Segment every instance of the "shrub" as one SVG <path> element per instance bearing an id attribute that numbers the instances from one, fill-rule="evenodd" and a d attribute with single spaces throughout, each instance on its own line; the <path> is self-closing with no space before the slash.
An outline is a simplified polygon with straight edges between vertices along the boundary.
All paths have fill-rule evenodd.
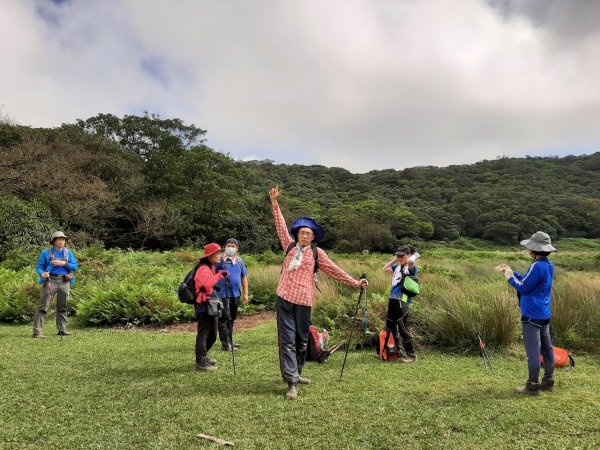
<path id="1" fill-rule="evenodd" d="M 11 323 L 28 323 L 32 318 L 37 306 L 41 287 L 34 281 L 36 278 L 26 271 L 21 271 L 17 272 L 0 267 L 0 321 Z"/>
<path id="2" fill-rule="evenodd" d="M 57 226 L 50 213 L 47 207 L 37 201 L 31 202 L 23 201 L 12 195 L 4 194 L 0 194 L 0 261 L 4 259 L 11 250 L 23 250 L 46 245 L 52 232 L 56 230 Z"/>

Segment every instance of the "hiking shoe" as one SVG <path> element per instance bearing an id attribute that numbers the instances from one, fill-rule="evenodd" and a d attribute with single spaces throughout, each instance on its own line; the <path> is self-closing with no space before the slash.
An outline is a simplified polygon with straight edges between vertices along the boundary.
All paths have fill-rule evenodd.
<path id="1" fill-rule="evenodd" d="M 234 348 L 237 349 L 241 348 L 242 344 L 237 343 L 233 343 Z"/>
<path id="2" fill-rule="evenodd" d="M 58 334 L 60 336 L 71 336 L 74 334 L 70 332 L 69 332 L 65 330 L 66 331 L 59 331 Z"/>
<path id="3" fill-rule="evenodd" d="M 552 379 L 542 379 L 542 381 L 540 385 L 540 389 L 541 391 L 554 392 L 555 389 L 554 384 L 554 380 Z"/>
<path id="4" fill-rule="evenodd" d="M 311 384 L 311 380 L 309 378 L 305 378 L 300 376 L 299 375 L 297 383 L 303 385 L 307 385 Z"/>
<path id="5" fill-rule="evenodd" d="M 414 356 L 405 356 L 400 358 L 399 361 L 399 362 L 409 364 L 415 363 L 417 361 L 417 357 L 416 355 Z"/>
<path id="6" fill-rule="evenodd" d="M 207 361 L 209 365 L 216 366 L 218 365 L 217 360 L 207 357 Z"/>
<path id="7" fill-rule="evenodd" d="M 33 335 L 32 338 L 35 339 L 47 339 L 48 337 L 44 335 Z"/>
<path id="8" fill-rule="evenodd" d="M 530 382 L 528 381 L 524 387 L 515 389 L 515 393 L 522 395 L 535 396 L 539 395 L 540 389 L 540 383 L 536 383 Z"/>
<path id="9" fill-rule="evenodd" d="M 210 372 L 218 370 L 218 367 L 214 365 L 208 364 L 196 364 L 195 369 L 197 371 L 205 371 Z"/>
<path id="10" fill-rule="evenodd" d="M 296 400 L 298 395 L 297 383 L 290 383 L 288 384 L 289 388 L 285 396 L 286 399 L 291 400 Z"/>
<path id="11" fill-rule="evenodd" d="M 231 352 L 232 350 L 232 346 L 229 344 L 223 344 L 222 347 L 222 351 L 229 352 Z M 237 352 L 238 350 L 234 345 L 233 347 L 233 352 Z"/>

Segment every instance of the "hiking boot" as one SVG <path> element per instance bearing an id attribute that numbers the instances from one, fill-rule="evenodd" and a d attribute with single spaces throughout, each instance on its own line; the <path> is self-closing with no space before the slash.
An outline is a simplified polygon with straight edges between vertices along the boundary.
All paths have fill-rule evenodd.
<path id="1" fill-rule="evenodd" d="M 195 369 L 197 371 L 205 371 L 210 372 L 218 370 L 218 368 L 217 366 L 207 363 L 205 364 L 196 364 Z"/>
<path id="2" fill-rule="evenodd" d="M 540 383 L 536 383 L 528 381 L 524 387 L 515 389 L 515 393 L 523 395 L 534 396 L 535 396 L 539 395 L 540 389 Z"/>
<path id="3" fill-rule="evenodd" d="M 291 400 L 296 400 L 298 395 L 298 392 L 297 383 L 288 383 L 289 388 L 285 396 L 286 399 Z"/>
<path id="4" fill-rule="evenodd" d="M 213 366 L 217 366 L 217 360 L 207 357 L 207 362 L 208 364 Z"/>
<path id="5" fill-rule="evenodd" d="M 412 356 L 408 355 L 409 356 L 404 356 L 399 359 L 399 362 L 404 363 L 411 364 L 416 362 L 417 360 L 417 356 L 415 355 Z"/>
<path id="6" fill-rule="evenodd" d="M 65 330 L 66 331 L 59 331 L 58 334 L 60 336 L 71 336 L 74 334 L 70 332 L 69 332 Z"/>
<path id="7" fill-rule="evenodd" d="M 222 344 L 222 351 L 229 352 L 231 352 L 232 350 L 232 346 L 229 344 Z M 234 345 L 233 347 L 233 352 L 237 352 L 238 350 Z"/>
<path id="8" fill-rule="evenodd" d="M 47 339 L 48 337 L 44 335 L 33 335 L 32 338 L 35 339 Z"/>
<path id="9" fill-rule="evenodd" d="M 554 386 L 554 379 L 542 379 L 542 381 L 540 385 L 540 389 L 541 391 L 554 392 L 555 387 Z"/>
<path id="10" fill-rule="evenodd" d="M 307 385 L 311 384 L 311 380 L 310 379 L 299 376 L 298 379 L 297 383 L 303 385 Z"/>

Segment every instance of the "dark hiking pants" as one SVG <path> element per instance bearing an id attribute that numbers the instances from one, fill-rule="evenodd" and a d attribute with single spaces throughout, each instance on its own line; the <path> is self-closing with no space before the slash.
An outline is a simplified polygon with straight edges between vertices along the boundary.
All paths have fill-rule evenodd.
<path id="1" fill-rule="evenodd" d="M 289 383 L 297 383 L 299 377 L 302 373 L 306 357 L 309 333 L 309 328 L 311 324 L 311 307 L 295 304 L 278 297 L 277 306 L 277 318 L 278 340 L 280 367 L 281 373 L 284 380 Z"/>
<path id="2" fill-rule="evenodd" d="M 195 351 L 196 355 L 196 364 L 203 366 L 208 365 L 207 354 L 210 349 L 211 349 L 217 338 L 217 326 L 218 316 L 208 316 L 205 304 L 195 304 L 196 317 L 197 321 L 197 331 Z"/>
<path id="3" fill-rule="evenodd" d="M 409 319 L 410 313 L 410 305 L 406 302 L 394 299 L 390 299 L 388 303 L 388 310 L 387 314 L 386 325 L 394 338 L 395 343 L 400 347 L 400 338 L 405 352 L 408 357 L 415 357 L 416 355 L 414 347 L 413 337 L 410 331 L 410 323 Z"/>
<path id="4" fill-rule="evenodd" d="M 230 344 L 230 338 L 234 323 L 237 317 L 240 299 L 240 297 L 231 297 L 222 299 L 223 303 L 223 307 L 222 314 L 218 321 L 218 330 L 220 342 L 224 345 Z"/>
<path id="5" fill-rule="evenodd" d="M 522 318 L 523 337 L 527 355 L 529 376 L 528 381 L 536 383 L 539 381 L 539 376 L 541 368 L 540 357 L 543 356 L 544 360 L 544 374 L 543 378 L 547 380 L 553 380 L 555 366 L 553 345 L 551 341 L 549 329 L 549 321 L 543 321 L 543 323 L 536 323 L 530 319 Z"/>

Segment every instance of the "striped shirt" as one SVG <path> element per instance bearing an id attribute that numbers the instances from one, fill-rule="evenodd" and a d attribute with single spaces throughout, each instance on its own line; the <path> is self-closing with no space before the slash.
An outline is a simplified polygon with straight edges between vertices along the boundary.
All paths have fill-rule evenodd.
<path id="1" fill-rule="evenodd" d="M 296 245 L 288 254 L 285 259 L 277 290 L 278 296 L 292 303 L 305 306 L 313 306 L 315 295 L 314 262 L 313 250 L 310 246 L 304 250 L 300 267 L 290 272 L 288 266 L 299 250 Z M 360 282 L 349 275 L 336 265 L 321 248 L 317 248 L 319 269 L 331 278 L 356 288 L 360 288 Z M 272 210 L 278 235 L 283 249 L 287 250 L 294 239 L 290 234 L 278 204 L 275 204 Z"/>

